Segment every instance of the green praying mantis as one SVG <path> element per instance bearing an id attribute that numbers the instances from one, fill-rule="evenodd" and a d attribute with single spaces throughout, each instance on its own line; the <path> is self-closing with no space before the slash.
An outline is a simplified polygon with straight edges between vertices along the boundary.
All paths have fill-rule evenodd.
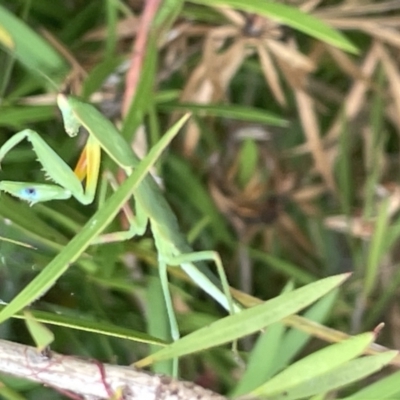
<path id="1" fill-rule="evenodd" d="M 73 197 L 82 204 L 89 204 L 93 202 L 99 177 L 102 149 L 129 177 L 140 163 L 139 159 L 112 123 L 101 114 L 96 108 L 73 97 L 59 94 L 57 101 L 63 117 L 65 129 L 68 135 L 75 136 L 82 125 L 89 132 L 88 140 L 73 171 L 35 131 L 27 129 L 16 134 L 6 141 L 0 149 L 0 163 L 8 152 L 25 139 L 29 141 L 48 178 L 56 184 L 45 184 L 5 181 L 0 181 L 0 190 L 32 204 L 46 201 L 67 199 Z M 240 308 L 233 302 L 224 270 L 218 253 L 211 251 L 194 252 L 187 243 L 179 228 L 176 217 L 153 178 L 147 175 L 134 191 L 135 207 L 135 215 L 129 217 L 130 227 L 127 231 L 107 234 L 107 241 L 127 240 L 137 235 L 143 235 L 149 222 L 158 256 L 159 275 L 165 301 L 173 341 L 179 340 L 179 330 L 168 286 L 167 266 L 180 267 L 197 285 L 231 313 L 239 312 Z M 219 280 L 205 264 L 194 265 L 194 262 L 213 261 L 217 269 Z M 90 244 L 104 243 L 104 237 L 98 236 Z"/>

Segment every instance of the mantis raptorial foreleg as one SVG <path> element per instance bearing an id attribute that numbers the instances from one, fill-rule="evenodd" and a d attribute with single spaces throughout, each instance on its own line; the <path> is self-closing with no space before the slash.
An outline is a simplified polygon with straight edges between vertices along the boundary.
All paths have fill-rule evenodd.
<path id="1" fill-rule="evenodd" d="M 85 172 L 87 176 L 85 191 L 82 185 L 81 180 L 47 143 L 34 131 L 27 129 L 12 136 L 0 149 L 0 163 L 5 155 L 17 145 L 24 140 L 28 140 L 31 144 L 39 162 L 42 166 L 47 178 L 56 183 L 58 185 L 21 182 L 3 181 L 0 182 L 0 191 L 6 192 L 23 200 L 27 201 L 32 205 L 38 202 L 67 199 L 73 196 L 83 204 L 88 204 L 92 203 L 95 195 L 97 184 L 100 162 L 100 148 L 94 137 L 89 137 L 88 142 L 85 148 L 85 164 L 89 165 L 90 170 Z"/>

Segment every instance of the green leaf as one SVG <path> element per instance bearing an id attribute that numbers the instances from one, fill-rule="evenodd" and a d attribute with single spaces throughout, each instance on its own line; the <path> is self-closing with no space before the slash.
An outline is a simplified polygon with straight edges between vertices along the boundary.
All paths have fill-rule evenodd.
<path id="1" fill-rule="evenodd" d="M 253 248 L 248 249 L 249 254 L 253 259 L 258 260 L 266 264 L 271 268 L 277 271 L 282 274 L 284 274 L 293 279 L 297 282 L 304 284 L 310 283 L 315 280 L 315 277 L 307 271 L 290 262 L 286 260 L 267 253 L 268 252 L 258 250 Z M 233 248 L 237 244 L 233 243 Z"/>
<path id="2" fill-rule="evenodd" d="M 158 107 L 161 110 L 171 111 L 182 110 L 190 111 L 194 114 L 205 114 L 209 116 L 214 116 L 233 119 L 237 120 L 248 121 L 255 123 L 265 124 L 282 127 L 286 127 L 290 124 L 288 121 L 268 111 L 257 108 L 234 105 L 230 104 L 228 105 L 218 104 L 206 105 L 190 103 L 168 103 L 163 104 L 159 104 Z"/>
<path id="3" fill-rule="evenodd" d="M 312 338 L 312 334 L 296 329 L 290 329 L 286 334 L 282 343 L 282 350 L 279 355 L 279 358 L 274 365 L 274 373 L 281 370 L 286 365 L 291 363 L 292 361 L 304 347 L 310 338 Z M 308 320 L 315 321 L 320 323 L 326 319 L 330 313 L 334 304 L 338 294 L 338 290 L 334 290 L 322 298 L 305 312 L 301 315 Z"/>
<path id="4" fill-rule="evenodd" d="M 308 356 L 300 360 L 293 364 L 264 384 L 250 394 L 257 396 L 267 396 L 271 397 L 280 393 L 286 393 L 296 386 L 302 384 L 306 381 L 319 377 L 361 354 L 375 338 L 375 333 L 369 332 L 351 338 L 327 347 Z"/>
<path id="5" fill-rule="evenodd" d="M 238 396 L 247 393 L 261 385 L 268 379 L 289 364 L 298 353 L 303 350 L 311 335 L 296 329 L 290 329 L 285 333 L 281 331 L 285 329 L 284 323 L 277 323 L 268 328 L 263 336 L 257 342 L 256 347 L 252 350 L 247 369 L 241 380 L 235 389 L 233 395 Z M 337 296 L 338 290 L 334 290 L 319 300 L 303 314 L 303 317 L 313 321 L 322 322 L 330 311 Z M 265 354 L 268 354 L 268 360 L 265 359 Z M 258 368 L 262 362 L 263 368 Z M 244 381 L 247 377 L 248 383 Z"/>
<path id="6" fill-rule="evenodd" d="M 261 334 L 250 354 L 246 369 L 246 370 L 231 395 L 237 397 L 249 392 L 262 384 L 269 378 L 277 359 L 279 359 L 280 350 L 286 327 L 281 322 L 273 324 Z M 259 368 L 261 364 L 264 368 Z M 268 354 L 267 358 L 264 356 Z"/>
<path id="7" fill-rule="evenodd" d="M 2 106 L 0 116 L 0 126 L 6 126 L 15 129 L 24 129 L 28 123 L 37 123 L 42 121 L 46 121 L 50 120 L 54 118 L 54 106 L 18 106 L 20 107 L 12 106 L 13 107 Z"/>
<path id="8" fill-rule="evenodd" d="M 353 395 L 342 400 L 362 400 L 371 399 L 369 400 L 378 399 L 380 400 L 389 399 L 391 400 L 399 398 L 400 390 L 399 383 L 400 375 L 400 371 L 398 371 L 363 388 Z"/>
<path id="9" fill-rule="evenodd" d="M 247 183 L 249 182 L 256 172 L 259 159 L 259 147 L 257 143 L 251 138 L 245 138 L 240 145 L 239 156 L 238 180 L 241 188 L 245 188 Z"/>
<path id="10" fill-rule="evenodd" d="M 141 367 L 148 365 L 154 362 L 171 358 L 179 357 L 230 342 L 255 332 L 283 319 L 288 316 L 297 312 L 306 307 L 340 284 L 349 277 L 349 274 L 342 274 L 317 281 L 306 286 L 289 293 L 284 294 L 257 306 L 245 310 L 217 321 L 206 327 L 184 337 L 162 350 L 139 361 L 134 365 Z"/>
<path id="11" fill-rule="evenodd" d="M 61 75 L 66 71 L 66 65 L 63 59 L 54 49 L 23 21 L 16 17 L 5 8 L 0 5 L 0 27 L 2 32 L 7 34 L 11 38 L 11 42 L 0 39 L 0 44 L 10 53 L 14 54 L 18 60 L 30 69 L 41 75 L 52 76 L 56 74 Z"/>
<path id="12" fill-rule="evenodd" d="M 145 333 L 115 325 L 111 323 L 103 321 L 91 320 L 92 316 L 86 316 L 81 311 L 79 317 L 74 317 L 42 311 L 33 311 L 29 313 L 37 322 L 55 326 L 63 327 L 86 332 L 90 332 L 121 339 L 160 346 L 165 346 L 166 342 L 160 339 Z M 21 319 L 26 319 L 26 311 L 24 314 L 20 313 L 15 314 L 12 318 Z M 1 305 L 0 310 L 4 309 L 6 307 Z"/>
<path id="13" fill-rule="evenodd" d="M 385 199 L 379 206 L 378 214 L 376 219 L 375 228 L 371 239 L 365 272 L 365 284 L 363 290 L 366 297 L 370 295 L 371 292 L 374 288 L 377 282 L 377 278 L 380 272 L 381 262 L 386 250 L 386 244 L 388 241 L 388 230 L 390 221 L 389 206 L 389 199 Z"/>
<path id="14" fill-rule="evenodd" d="M 325 374 L 321 375 L 316 378 L 303 382 L 296 386 L 286 391 L 280 395 L 269 398 L 271 400 L 291 400 L 300 399 L 317 394 L 326 393 L 332 390 L 336 390 L 351 383 L 356 382 L 380 370 L 389 363 L 399 353 L 396 351 L 387 351 L 382 354 L 363 357 L 350 361 L 343 365 Z M 379 395 L 376 397 L 364 397 L 361 399 L 384 399 Z"/>

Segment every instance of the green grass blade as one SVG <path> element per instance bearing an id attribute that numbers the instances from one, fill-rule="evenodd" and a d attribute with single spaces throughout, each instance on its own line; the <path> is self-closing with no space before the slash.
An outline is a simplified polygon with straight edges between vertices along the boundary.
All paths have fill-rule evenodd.
<path id="1" fill-rule="evenodd" d="M 303 284 L 307 284 L 313 282 L 316 278 L 311 274 L 292 263 L 291 262 L 256 249 L 250 248 L 249 247 L 248 251 L 251 257 L 256 260 L 260 260 L 261 262 L 266 263 L 269 267 L 286 275 L 297 282 Z M 233 248 L 235 248 L 236 244 L 232 243 Z"/>
<path id="2" fill-rule="evenodd" d="M 150 335 L 155 335 L 171 343 L 171 335 L 165 302 L 159 277 L 151 276 L 148 283 L 146 296 L 145 299 L 147 311 L 146 313 L 147 330 Z M 171 375 L 173 371 L 173 362 L 170 360 L 166 360 L 152 366 L 152 372 L 160 374 Z M 161 347 L 152 345 L 154 346 L 150 346 L 150 352 L 158 351 Z"/>
<path id="3" fill-rule="evenodd" d="M 332 390 L 336 390 L 351 383 L 356 382 L 380 370 L 388 364 L 398 353 L 397 351 L 387 351 L 385 353 L 373 356 L 368 356 L 352 360 L 330 372 L 322 375 L 317 378 L 309 380 L 277 396 L 273 396 L 268 399 L 272 400 L 293 400 L 300 399 L 317 394 L 326 393 Z M 363 399 L 384 399 L 380 396 L 375 397 L 363 397 Z"/>
<path id="4" fill-rule="evenodd" d="M 39 243 L 45 245 L 52 246 L 54 243 L 54 249 L 58 250 L 60 249 L 57 243 L 62 243 L 66 242 L 66 238 L 52 226 L 38 216 L 36 213 L 32 212 L 32 208 L 26 206 L 26 203 L 22 203 L 8 196 L 1 196 L 0 201 L 0 217 L 9 221 L 7 224 L 10 226 L 17 226 L 21 232 L 25 234 L 35 242 L 35 244 Z"/>
<path id="5" fill-rule="evenodd" d="M 6 320 L 25 307 L 29 305 L 47 292 L 72 263 L 76 261 L 89 246 L 93 240 L 100 234 L 118 213 L 121 208 L 132 195 L 134 191 L 145 177 L 150 169 L 158 159 L 163 150 L 165 149 L 178 132 L 189 116 L 185 115 L 172 127 L 168 131 L 156 145 L 152 148 L 147 156 L 143 159 L 139 165 L 114 194 L 107 200 L 102 208 L 93 215 L 83 228 L 48 265 L 44 268 L 42 272 L 21 291 L 0 313 L 0 323 Z"/>
<path id="6" fill-rule="evenodd" d="M 269 378 L 277 358 L 279 361 L 279 354 L 282 344 L 282 340 L 286 329 L 284 325 L 280 323 L 276 323 L 272 325 L 261 335 L 252 351 L 244 374 L 241 378 L 237 386 L 232 394 L 232 396 L 236 397 L 247 393 L 261 385 Z M 263 368 L 259 368 L 261 364 Z"/>
<path id="7" fill-rule="evenodd" d="M 0 388 L 0 395 L 2 399 L 7 400 L 26 400 L 26 397 L 23 396 L 19 394 L 13 389 L 12 388 L 7 386 L 9 382 L 4 382 L 4 378 L 2 378 Z"/>
<path id="8" fill-rule="evenodd" d="M 9 52 L 13 54 L 20 62 L 29 68 L 42 75 L 53 76 L 57 74 L 59 75 L 66 71 L 66 65 L 62 57 L 44 40 L 32 29 L 22 21 L 11 13 L 5 8 L 0 5 L 0 26 L 11 38 L 12 42 L 8 45 L 4 40 L 0 40 L 0 44 Z"/>
<path id="9" fill-rule="evenodd" d="M 290 364 L 295 357 L 297 356 L 307 343 L 312 335 L 297 329 L 290 329 L 286 334 L 282 343 L 282 350 L 279 357 L 274 364 L 273 374 L 282 369 L 286 365 Z M 302 316 L 309 320 L 321 323 L 328 317 L 337 298 L 338 290 L 334 290 L 322 298 L 305 312 Z"/>
<path id="10" fill-rule="evenodd" d="M 251 391 L 263 384 L 268 379 L 272 376 L 277 362 L 281 357 L 283 339 L 285 335 L 286 327 L 281 323 L 276 323 L 268 327 L 263 334 L 261 334 L 251 352 L 247 364 L 246 369 L 243 375 L 234 390 L 230 395 L 233 397 L 238 397 Z M 288 292 L 294 289 L 292 280 L 285 287 L 282 293 Z M 267 358 L 264 356 L 268 354 Z M 261 364 L 263 367 L 259 368 Z"/>
<path id="11" fill-rule="evenodd" d="M 368 256 L 366 268 L 365 284 L 363 290 L 366 297 L 370 295 L 376 284 L 378 275 L 379 275 L 382 258 L 384 256 L 388 239 L 388 230 L 390 221 L 390 217 L 388 208 L 389 204 L 388 200 L 384 200 L 380 205 L 378 215 L 376 220 L 375 229 L 371 241 Z"/>
<path id="12" fill-rule="evenodd" d="M 308 380 L 316 378 L 330 371 L 361 354 L 375 338 L 375 333 L 369 332 L 351 338 L 336 344 L 329 346 L 302 359 L 293 364 L 279 374 L 274 377 L 266 383 L 250 393 L 256 396 L 266 396 L 271 397 L 280 393 L 287 392 L 292 388 Z"/>
<path id="13" fill-rule="evenodd" d="M 262 329 L 306 307 L 325 294 L 339 285 L 350 276 L 348 274 L 342 274 L 317 281 L 306 286 L 289 293 L 284 294 L 257 306 L 245 310 L 239 313 L 229 316 L 217 321 L 211 325 L 186 336 L 164 349 L 139 361 L 135 366 L 142 367 L 148 365 L 154 362 L 176 357 L 179 357 L 233 341 Z"/>
<path id="14" fill-rule="evenodd" d="M 0 126 L 4 126 L 12 129 L 21 130 L 25 128 L 27 124 L 35 123 L 52 120 L 54 117 L 54 106 L 2 106 L 0 116 Z"/>
<path id="15" fill-rule="evenodd" d="M 184 4 L 184 0 L 164 0 L 160 5 L 158 12 L 154 21 L 154 29 L 161 30 L 163 34 L 170 28 L 173 22 L 178 18 L 182 8 Z"/>
<path id="16" fill-rule="evenodd" d="M 222 104 L 210 105 L 206 105 L 190 103 L 165 103 L 157 105 L 160 110 L 170 111 L 183 110 L 192 112 L 194 114 L 205 114 L 209 116 L 213 116 L 225 118 L 230 118 L 236 120 L 249 121 L 253 123 L 258 123 L 271 125 L 281 127 L 286 127 L 289 125 L 289 121 L 271 112 L 259 108 L 234 105 L 226 105 Z"/>
<path id="17" fill-rule="evenodd" d="M 213 232 L 213 236 L 218 238 L 222 241 L 228 242 L 232 240 L 232 235 L 226 225 L 226 222 L 210 197 L 210 193 L 204 186 L 200 179 L 188 165 L 185 161 L 180 158 L 171 156 L 166 164 L 170 171 L 169 176 L 170 181 L 169 186 L 181 199 L 185 199 L 185 204 L 190 204 L 193 209 L 197 211 L 202 215 L 210 218 L 210 227 Z"/>
<path id="18" fill-rule="evenodd" d="M 303 12 L 295 8 L 277 2 L 273 2 L 262 0 L 254 0 L 250 1 L 240 0 L 191 0 L 191 2 L 208 6 L 228 6 L 236 8 L 249 13 L 256 13 L 271 19 L 275 20 L 309 35 L 324 42 L 352 53 L 357 54 L 358 50 L 343 34 L 330 27 L 319 19 Z"/>
<path id="19" fill-rule="evenodd" d="M 31 313 L 37 322 L 50 325 L 99 334 L 106 336 L 142 343 L 160 346 L 164 346 L 168 343 L 149 334 L 131 329 L 118 326 L 108 322 L 93 320 L 91 316 L 80 313 L 79 317 L 76 317 L 42 311 L 32 311 Z M 25 315 L 21 313 L 18 313 L 12 316 L 17 319 L 26 319 Z M 1 305 L 0 310 L 4 309 L 6 307 Z"/>
<path id="20" fill-rule="evenodd" d="M 391 399 L 391 400 L 400 398 L 400 388 L 399 384 L 400 376 L 400 370 L 386 377 L 363 388 L 353 395 L 342 400 L 354 400 L 377 399 L 382 400 L 387 399 Z"/>

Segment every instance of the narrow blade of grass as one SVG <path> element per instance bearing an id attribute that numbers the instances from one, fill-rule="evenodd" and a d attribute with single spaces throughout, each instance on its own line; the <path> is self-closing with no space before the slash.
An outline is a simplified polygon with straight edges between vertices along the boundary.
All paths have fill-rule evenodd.
<path id="1" fill-rule="evenodd" d="M 364 357 L 352 360 L 330 372 L 311 380 L 304 382 L 280 395 L 269 398 L 271 400 L 293 400 L 300 399 L 317 394 L 326 393 L 332 390 L 336 390 L 351 383 L 356 382 L 380 370 L 385 366 L 397 355 L 397 351 L 389 351 L 382 354 Z M 365 397 L 362 399 L 383 399 L 379 396 L 377 397 Z"/>
<path id="2" fill-rule="evenodd" d="M 286 127 L 290 124 L 288 121 L 268 111 L 257 108 L 234 105 L 226 105 L 220 104 L 206 105 L 190 103 L 166 103 L 158 105 L 159 109 L 168 111 L 184 110 L 189 111 L 195 114 L 202 113 L 210 116 L 214 116 L 252 122 L 253 123 L 259 123 L 282 127 Z"/>
<path id="3" fill-rule="evenodd" d="M 375 333 L 369 332 L 351 338 L 336 344 L 329 346 L 298 361 L 260 387 L 253 391 L 251 395 L 272 397 L 280 393 L 286 393 L 292 388 L 306 381 L 320 376 L 330 371 L 361 354 L 375 338 Z"/>
<path id="4" fill-rule="evenodd" d="M 383 400 L 386 399 L 395 399 L 399 398 L 400 389 L 399 385 L 400 375 L 400 370 L 399 372 L 394 373 L 387 377 L 365 387 L 353 395 L 341 400 L 354 400 L 377 399 Z"/>
<path id="5" fill-rule="evenodd" d="M 62 74 L 66 69 L 66 64 L 60 55 L 44 40 L 32 29 L 26 24 L 11 13 L 5 8 L 0 5 L 0 26 L 7 34 L 11 39 L 11 43 L 3 40 L 0 42 L 9 53 L 13 53 L 18 60 L 30 69 L 42 75 L 54 76 L 54 74 Z"/>
<path id="6" fill-rule="evenodd" d="M 262 304 L 224 318 L 206 327 L 186 336 L 164 349 L 139 361 L 134 365 L 141 367 L 148 365 L 154 362 L 176 357 L 180 357 L 236 340 L 259 330 L 303 309 L 328 292 L 341 284 L 344 280 L 348 278 L 350 274 L 342 274 L 317 281 L 306 286 L 289 293 L 286 293 Z"/>

